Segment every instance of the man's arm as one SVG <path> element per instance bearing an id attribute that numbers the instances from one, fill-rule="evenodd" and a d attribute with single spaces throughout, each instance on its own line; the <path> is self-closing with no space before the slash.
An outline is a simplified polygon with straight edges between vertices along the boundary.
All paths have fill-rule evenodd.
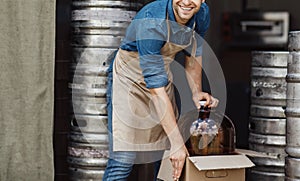
<path id="1" fill-rule="evenodd" d="M 212 107 L 216 107 L 218 103 L 218 100 L 209 94 L 205 92 L 202 92 L 202 56 L 194 57 L 190 56 L 186 56 L 185 63 L 185 67 L 186 75 L 192 94 L 192 98 L 196 107 L 199 109 L 200 107 L 199 101 L 202 100 L 206 100 L 205 106 Z"/>
<path id="2" fill-rule="evenodd" d="M 185 162 L 186 157 L 188 156 L 188 152 L 185 146 L 185 144 L 180 132 L 178 128 L 174 112 L 172 104 L 166 92 L 165 87 L 160 87 L 158 88 L 154 88 L 150 89 L 150 92 L 152 96 L 152 100 L 159 119 L 162 126 L 170 141 L 171 145 L 171 154 L 170 158 L 173 168 L 173 178 L 178 180 L 180 176 Z"/>

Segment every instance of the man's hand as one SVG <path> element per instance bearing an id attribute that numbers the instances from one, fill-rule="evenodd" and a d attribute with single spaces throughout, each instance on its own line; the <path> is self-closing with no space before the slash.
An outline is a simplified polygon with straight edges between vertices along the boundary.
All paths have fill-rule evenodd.
<path id="1" fill-rule="evenodd" d="M 206 102 L 204 106 L 206 107 L 206 106 L 210 108 L 215 107 L 217 107 L 219 102 L 220 101 L 209 94 L 205 92 L 198 92 L 200 93 L 193 94 L 193 99 L 194 103 L 198 110 L 199 108 L 200 110 L 200 105 L 199 101 L 202 100 L 206 100 Z"/>
<path id="2" fill-rule="evenodd" d="M 182 172 L 183 167 L 187 156 L 189 156 L 188 152 L 185 146 L 183 144 L 181 147 L 171 146 L 171 153 L 170 160 L 172 164 L 173 170 L 173 177 L 174 181 L 178 181 Z"/>

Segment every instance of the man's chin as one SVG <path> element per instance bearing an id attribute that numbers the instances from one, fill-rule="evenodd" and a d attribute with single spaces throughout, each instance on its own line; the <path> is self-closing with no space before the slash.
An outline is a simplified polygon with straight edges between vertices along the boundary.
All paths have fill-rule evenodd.
<path id="1" fill-rule="evenodd" d="M 183 20 L 189 20 L 193 15 L 194 14 L 188 13 L 181 13 L 179 17 Z"/>

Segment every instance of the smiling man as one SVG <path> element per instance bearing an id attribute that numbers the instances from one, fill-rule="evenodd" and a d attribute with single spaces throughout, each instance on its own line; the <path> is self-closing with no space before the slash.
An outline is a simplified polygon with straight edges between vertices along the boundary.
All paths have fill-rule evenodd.
<path id="1" fill-rule="evenodd" d="M 196 0 L 173 0 L 173 9 L 175 17 L 177 23 L 184 25 L 198 12 L 201 6 L 201 5 L 204 1 L 202 0 L 198 1 L 200 0 L 194 1 Z"/>
<path id="2" fill-rule="evenodd" d="M 206 100 L 206 106 L 213 107 L 217 106 L 219 101 L 206 92 L 202 92 L 201 81 L 201 73 L 202 51 L 201 40 L 196 39 L 194 34 L 204 35 L 208 28 L 210 19 L 209 16 L 209 9 L 204 0 L 157 0 L 147 5 L 140 10 L 132 21 L 108 71 L 108 86 L 107 90 L 109 141 L 110 145 L 110 155 L 103 179 L 105 181 L 117 180 L 120 181 L 126 181 L 140 152 L 146 155 L 152 155 L 156 168 L 154 175 L 155 181 L 158 171 L 162 155 L 166 149 L 170 149 L 170 159 L 172 163 L 174 180 L 179 179 L 186 158 L 188 154 L 184 141 L 177 124 L 177 119 L 178 115 L 174 95 L 174 88 L 172 84 L 172 74 L 169 67 L 176 54 L 182 51 L 185 55 L 185 68 L 195 107 L 200 108 L 199 100 Z"/>

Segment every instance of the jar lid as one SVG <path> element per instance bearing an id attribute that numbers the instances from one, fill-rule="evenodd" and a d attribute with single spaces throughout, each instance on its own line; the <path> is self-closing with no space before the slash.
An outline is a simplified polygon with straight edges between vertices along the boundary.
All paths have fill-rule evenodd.
<path id="1" fill-rule="evenodd" d="M 200 106 L 204 106 L 206 102 L 205 100 L 200 100 L 202 101 L 199 101 Z"/>

